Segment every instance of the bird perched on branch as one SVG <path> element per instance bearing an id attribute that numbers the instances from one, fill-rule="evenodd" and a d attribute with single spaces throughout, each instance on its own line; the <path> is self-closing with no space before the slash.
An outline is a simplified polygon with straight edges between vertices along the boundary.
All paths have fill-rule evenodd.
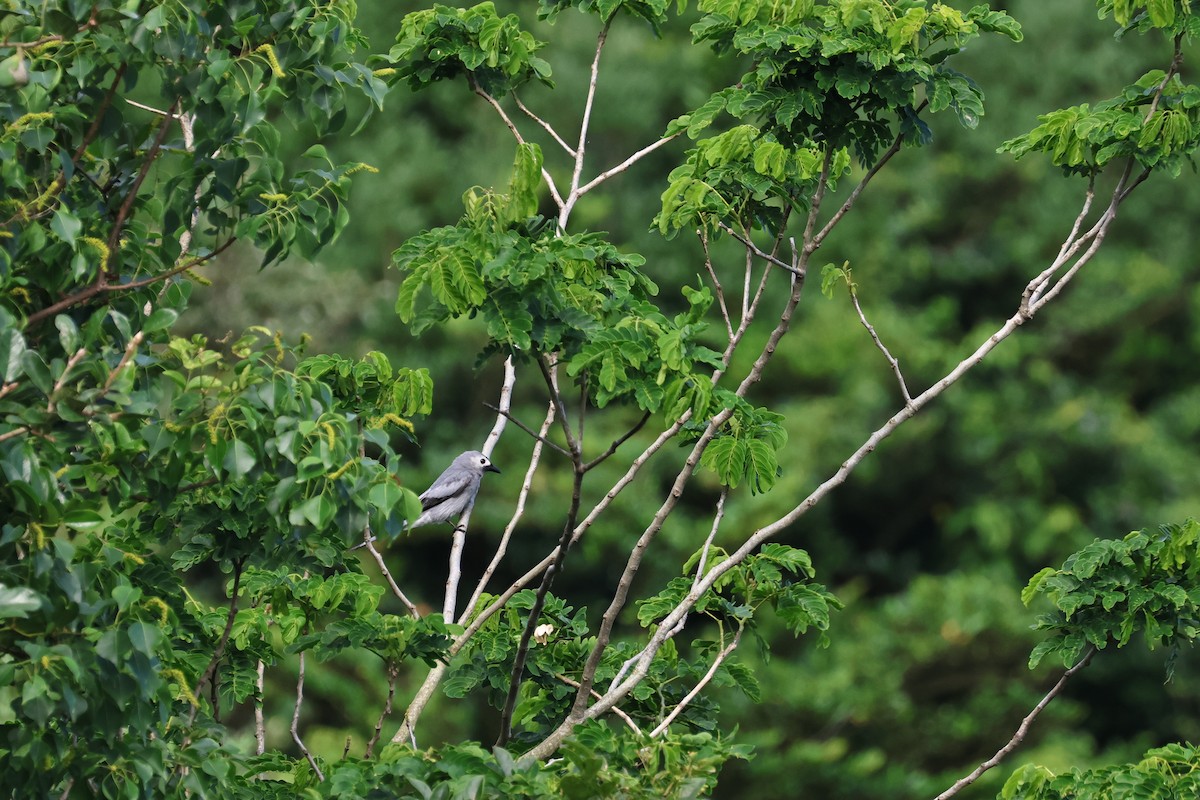
<path id="1" fill-rule="evenodd" d="M 422 514 L 408 526 L 410 530 L 423 525 L 450 521 L 461 516 L 473 507 L 484 472 L 501 473 L 482 452 L 472 450 L 461 453 L 419 497 L 422 505 Z M 356 549 L 365 546 L 365 542 L 350 549 Z M 369 541 L 375 541 L 373 536 Z"/>

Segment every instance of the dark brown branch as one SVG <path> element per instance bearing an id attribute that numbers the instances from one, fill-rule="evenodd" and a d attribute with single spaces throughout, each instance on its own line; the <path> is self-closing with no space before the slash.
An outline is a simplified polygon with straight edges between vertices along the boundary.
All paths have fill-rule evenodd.
<path id="1" fill-rule="evenodd" d="M 560 423 L 571 446 L 571 457 L 574 471 L 571 503 L 554 559 L 543 575 L 518 646 L 508 692 L 503 709 L 496 745 L 502 747 L 506 745 L 511 735 L 512 718 L 520 688 L 531 640 L 547 595 L 554 579 L 561 571 L 572 540 L 582 497 L 582 484 L 585 473 L 580 445 L 572 435 L 554 373 L 547 367 L 543 358 L 538 357 L 537 361 L 542 370 L 552 400 L 555 404 Z"/>
<path id="2" fill-rule="evenodd" d="M 223 252 L 235 242 L 236 238 L 231 237 L 207 255 L 199 256 L 159 274 L 127 283 L 113 284 L 108 283 L 106 278 L 102 281 L 98 280 L 87 287 L 53 304 L 30 315 L 27 320 L 26 328 L 66 309 L 84 302 L 103 293 L 127 291 L 142 288 L 178 275 L 205 263 Z"/>
<path id="3" fill-rule="evenodd" d="M 631 429 L 614 441 L 605 452 L 583 465 L 582 470 L 586 473 L 614 454 L 620 446 L 639 432 L 651 417 L 651 412 L 646 411 L 641 418 Z"/>
<path id="4" fill-rule="evenodd" d="M 819 247 L 832 230 L 849 211 L 868 184 L 890 159 L 896 155 L 902 146 L 904 138 L 904 134 L 898 134 L 892 144 L 868 171 L 856 186 L 838 210 L 815 236 L 810 243 L 814 251 Z M 928 100 L 924 100 L 914 109 L 914 114 L 919 114 L 928 104 Z"/>
<path id="5" fill-rule="evenodd" d="M 225 626 L 211 659 L 195 687 L 194 694 L 199 697 L 205 684 L 212 679 L 218 664 L 223 655 L 229 639 L 236 615 L 239 590 L 244 561 L 242 558 L 234 562 L 234 576 L 230 594 L 229 608 Z M 194 724 L 199 708 L 198 704 L 192 708 L 190 722 Z"/>
<path id="6" fill-rule="evenodd" d="M 516 425 L 520 429 L 528 434 L 536 440 L 565 456 L 570 457 L 570 452 L 566 449 L 544 437 L 540 435 L 527 426 L 509 412 L 502 410 L 496 406 L 486 402 L 482 404 L 490 410 L 504 416 Z"/>
<path id="7" fill-rule="evenodd" d="M 1032 724 L 1047 706 L 1062 690 L 1070 678 L 1089 664 L 1097 649 L 1092 645 L 1075 665 L 1065 671 L 1058 681 L 1026 717 L 1022 721 L 1013 737 L 993 756 L 978 767 L 968 775 L 960 779 L 946 791 L 937 796 L 936 800 L 947 800 L 978 779 L 988 770 L 996 766 L 1025 739 Z"/>
<path id="8" fill-rule="evenodd" d="M 373 735 L 367 744 L 364 757 L 368 759 L 372 758 L 374 749 L 380 738 L 382 728 L 386 718 L 391 714 L 399 671 L 398 666 L 391 662 L 388 666 L 388 692 L 384 707 L 378 719 Z"/>

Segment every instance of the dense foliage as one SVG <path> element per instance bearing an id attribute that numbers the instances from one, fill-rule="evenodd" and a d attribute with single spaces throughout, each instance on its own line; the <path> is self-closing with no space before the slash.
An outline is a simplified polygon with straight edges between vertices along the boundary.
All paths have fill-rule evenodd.
<path id="1" fill-rule="evenodd" d="M 911 0 L 668 3 L 663 0 L 541 0 L 535 16 L 438 5 L 403 16 L 392 49 L 373 55 L 353 2 L 10 2 L 0 8 L 0 700 L 0 780 L 5 796 L 694 797 L 712 793 L 724 765 L 754 757 L 727 717 L 742 704 L 802 702 L 833 731 L 789 756 L 786 770 L 829 797 L 941 790 L 1004 744 L 1015 726 L 984 704 L 930 724 L 930 748 L 956 726 L 993 737 L 945 766 L 882 769 L 877 745 L 835 732 L 872 716 L 903 734 L 918 715 L 905 705 L 921 666 L 980 636 L 1028 647 L 1008 605 L 970 579 L 917 579 L 905 599 L 850 634 L 835 630 L 836 610 L 870 602 L 852 581 L 832 593 L 817 575 L 855 576 L 836 554 L 775 541 L 856 471 L 885 439 L 936 412 L 928 406 L 980 364 L 999 362 L 1008 379 L 1042 385 L 1036 352 L 994 350 L 1077 282 L 1142 184 L 1181 175 L 1200 144 L 1200 92 L 1180 71 L 1200 22 L 1189 1 L 1098 2 L 1101 16 L 1155 40 L 1157 64 L 1108 99 L 1051 112 L 1000 149 L 1059 166 L 1084 208 L 1049 263 L 1028 252 L 1011 298 L 960 347 L 899 363 L 863 308 L 884 280 L 857 267 L 868 237 L 834 244 L 900 154 L 931 144 L 941 111 L 972 132 L 984 116 L 984 88 L 966 73 L 966 45 L 986 35 L 1021 43 L 1022 27 L 1004 11 Z M 456 360 L 505 373 L 488 453 L 505 432 L 506 472 L 528 473 L 479 514 L 505 538 L 467 602 L 458 602 L 464 531 L 456 531 L 441 613 L 409 598 L 439 593 L 442 575 L 419 561 L 420 534 L 400 534 L 421 511 L 411 449 L 461 398 L 434 396 L 434 366 L 412 348 L 399 359 L 375 349 L 309 355 L 310 342 L 257 324 L 228 337 L 185 334 L 179 318 L 223 265 L 312 262 L 348 226 L 351 177 L 387 181 L 411 167 L 337 160 L 352 121 L 368 135 L 388 119 L 380 110 L 456 80 L 513 135 L 493 188 L 467 188 L 455 224 L 427 225 L 393 250 L 395 314 L 416 335 L 448 337 Z M 1054 653 L 1073 675 L 1141 632 L 1150 647 L 1168 647 L 1168 674 L 1199 633 L 1200 524 L 1153 526 L 1121 539 L 1106 535 L 1033 577 L 1021 599 L 1046 605 L 1028 666 Z M 646 29 L 690 58 L 711 57 L 723 88 L 687 86 L 690 101 L 647 110 L 650 134 L 588 180 L 584 160 L 603 148 L 588 137 L 603 51 Z M 886 376 L 869 391 L 840 393 L 808 423 L 769 376 L 797 369 L 794 326 L 816 277 L 848 316 L 802 321 L 863 342 Z M 1197 757 L 1189 745 L 1161 743 L 1134 764 L 1021 767 L 1002 788 L 1004 798 L 1186 794 Z M 638 224 L 663 237 L 638 255 L 621 234 L 597 233 L 600 187 L 666 152 L 679 145 Z M 542 32 L 590 25 L 579 121 L 537 116 L 518 94 L 556 87 Z M 307 737 L 348 693 L 337 674 L 360 688 L 345 744 Z M 587 608 L 571 596 L 598 547 L 611 566 Z M 996 690 L 984 669 L 973 692 L 1029 712 L 1038 697 Z M 995 458 L 997 414 L 976 413 L 978 462 Z M 421 713 L 436 694 L 466 710 L 433 721 Z M 514 530 L 549 529 L 559 544 L 511 541 Z M 447 731 L 447 721 L 486 705 L 482 725 Z M 988 494 L 963 524 L 986 534 Z M 818 428 L 859 406 L 834 440 Z M 1009 388 L 993 382 L 983 393 L 1003 409 Z M 846 374 L 865 370 L 831 355 L 814 355 Z M 919 624 L 953 612 L 930 639 Z M 451 450 L 474 444 L 456 421 Z M 774 769 L 769 744 L 749 769 Z M 945 548 L 943 566 L 976 553 Z M 823 246 L 843 262 L 816 268 Z M 546 410 L 540 433 L 520 419 Z M 237 269 L 238 284 L 269 280 Z M 373 561 L 347 550 L 361 540 Z"/>

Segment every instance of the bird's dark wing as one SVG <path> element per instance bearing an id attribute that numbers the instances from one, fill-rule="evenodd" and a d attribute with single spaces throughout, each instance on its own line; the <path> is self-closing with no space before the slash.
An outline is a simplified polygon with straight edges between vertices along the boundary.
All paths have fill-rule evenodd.
<path id="1" fill-rule="evenodd" d="M 427 511 L 438 506 L 446 501 L 459 495 L 468 487 L 472 476 L 466 472 L 450 477 L 443 475 L 418 498 L 422 501 L 422 511 Z"/>

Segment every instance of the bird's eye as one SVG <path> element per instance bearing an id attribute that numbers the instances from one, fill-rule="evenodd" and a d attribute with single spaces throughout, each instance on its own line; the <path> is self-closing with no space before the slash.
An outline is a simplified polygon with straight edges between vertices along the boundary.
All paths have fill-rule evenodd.
<path id="1" fill-rule="evenodd" d="M 482 458 L 480 459 L 480 463 L 481 465 L 485 465 L 488 463 L 486 458 Z"/>

